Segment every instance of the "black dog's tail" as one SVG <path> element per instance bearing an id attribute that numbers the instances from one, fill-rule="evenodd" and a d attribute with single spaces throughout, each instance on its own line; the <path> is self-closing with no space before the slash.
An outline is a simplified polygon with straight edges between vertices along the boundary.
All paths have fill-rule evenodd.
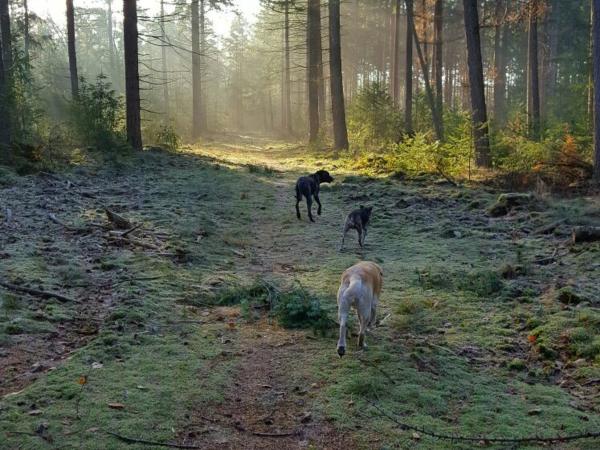
<path id="1" fill-rule="evenodd" d="M 296 193 L 296 197 L 297 201 L 301 201 L 302 197 L 302 194 L 300 190 L 299 184 L 296 184 L 295 189 Z"/>

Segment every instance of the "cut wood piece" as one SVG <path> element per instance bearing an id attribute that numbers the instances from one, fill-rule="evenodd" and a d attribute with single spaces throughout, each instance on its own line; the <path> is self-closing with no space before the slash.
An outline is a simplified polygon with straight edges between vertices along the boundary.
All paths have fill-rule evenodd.
<path id="1" fill-rule="evenodd" d="M 125 229 L 125 230 L 133 228 L 132 223 L 127 219 L 116 213 L 112 211 L 105 207 L 105 211 L 108 219 L 117 229 Z"/>
<path id="2" fill-rule="evenodd" d="M 591 242 L 600 240 L 600 227 L 590 226 L 582 226 L 578 227 L 574 227 L 572 233 L 572 243 Z"/>

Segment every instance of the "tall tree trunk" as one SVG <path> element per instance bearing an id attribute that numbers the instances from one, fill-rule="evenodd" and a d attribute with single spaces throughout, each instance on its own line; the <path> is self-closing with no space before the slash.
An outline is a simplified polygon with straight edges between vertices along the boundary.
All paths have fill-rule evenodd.
<path id="1" fill-rule="evenodd" d="M 30 29 L 28 0 L 23 0 L 24 14 L 24 56 L 26 64 L 29 64 L 30 60 Z"/>
<path id="2" fill-rule="evenodd" d="M 493 90 L 494 100 L 494 120 L 498 127 L 502 127 L 505 123 L 506 117 L 506 54 L 507 26 L 504 22 L 504 14 L 506 6 L 503 0 L 496 0 L 496 20 L 494 34 L 494 86 Z"/>
<path id="3" fill-rule="evenodd" d="M 112 4 L 113 0 L 107 0 L 107 44 L 109 52 L 109 57 L 111 73 L 111 80 L 113 85 L 116 88 L 120 87 L 121 83 L 118 82 L 119 77 L 117 68 L 115 46 L 114 40 L 113 21 L 113 15 Z"/>
<path id="4" fill-rule="evenodd" d="M 0 117 L 3 117 L 0 121 L 0 162 L 4 159 L 8 160 L 8 148 L 11 142 L 11 109 L 9 103 L 8 75 L 4 61 L 5 58 L 4 43 L 7 36 L 5 29 L 5 23 L 10 22 L 8 6 L 8 0 L 0 0 L 0 33 L 2 38 L 0 41 Z M 7 33 L 10 34 L 10 29 Z"/>
<path id="5" fill-rule="evenodd" d="M 398 106 L 400 101 L 400 41 L 401 25 L 400 21 L 401 17 L 400 12 L 401 0 L 396 0 L 395 5 L 395 14 L 393 34 L 393 46 L 392 69 L 392 96 L 395 104 Z"/>
<path id="6" fill-rule="evenodd" d="M 74 11 L 73 0 L 66 0 L 67 35 L 68 45 L 68 52 L 70 73 L 71 89 L 72 98 L 74 99 L 78 98 L 79 86 L 76 51 L 75 38 Z"/>
<path id="7" fill-rule="evenodd" d="M 423 53 L 416 28 L 414 25 L 412 30 L 421 70 L 424 80 L 424 84 L 427 100 L 429 104 L 432 116 L 433 125 L 436 137 L 439 141 L 443 141 L 444 137 L 443 126 L 443 120 L 441 116 L 441 111 L 437 108 L 434 94 L 430 83 L 428 66 Z"/>
<path id="8" fill-rule="evenodd" d="M 530 4 L 529 15 L 528 50 L 528 106 L 527 110 L 528 114 L 528 126 L 531 138 L 538 141 L 540 137 L 540 101 L 539 74 L 538 43 L 538 0 L 531 0 Z"/>
<path id="9" fill-rule="evenodd" d="M 320 120 L 326 120 L 326 106 L 325 108 L 326 101 L 324 77 L 324 70 L 322 54 L 322 34 L 321 9 L 320 0 L 319 1 L 319 8 L 314 10 L 319 12 L 315 16 L 315 32 L 319 34 L 315 36 L 315 49 L 318 60 L 318 78 L 319 86 L 318 90 L 319 100 L 319 116 Z"/>
<path id="10" fill-rule="evenodd" d="M 10 82 L 13 65 L 12 48 L 12 39 L 10 23 L 10 14 L 8 0 L 0 0 L 0 23 L 2 46 L 3 70 L 7 86 L 10 86 Z"/>
<path id="11" fill-rule="evenodd" d="M 291 103 L 291 83 L 290 50 L 290 23 L 289 14 L 290 0 L 285 0 L 284 9 L 284 86 L 284 109 L 283 113 L 284 119 L 284 128 L 287 134 L 289 135 L 293 134 Z"/>
<path id="12" fill-rule="evenodd" d="M 600 184 L 600 45 L 598 45 L 600 42 L 600 0 L 593 0 L 593 40 L 596 45 L 593 46 L 594 96 L 594 103 L 595 107 L 594 122 L 594 179 Z"/>
<path id="13" fill-rule="evenodd" d="M 549 106 L 549 100 L 554 98 L 557 84 L 557 59 L 559 38 L 560 26 L 559 26 L 561 11 L 561 0 L 552 0 L 551 3 L 550 17 L 548 25 L 549 27 L 549 33 L 548 55 L 544 82 L 545 88 L 544 110 L 546 115 L 548 114 Z"/>
<path id="14" fill-rule="evenodd" d="M 340 18 L 340 0 L 329 0 L 329 41 L 330 63 L 330 83 L 332 111 L 334 142 L 334 148 L 336 151 L 349 148 L 345 111 L 342 68 L 341 47 Z"/>
<path id="15" fill-rule="evenodd" d="M 141 120 L 140 93 L 139 84 L 138 32 L 137 23 L 137 4 L 136 0 L 123 0 L 123 20 L 124 45 L 125 79 L 126 113 L 127 135 L 128 141 L 134 150 L 142 151 Z"/>
<path id="16" fill-rule="evenodd" d="M 474 141 L 475 145 L 475 161 L 477 166 L 482 167 L 491 167 L 491 162 L 485 97 L 483 69 L 481 50 L 479 21 L 478 10 L 478 0 L 463 0 L 464 18 L 467 46 L 469 79 L 471 103 Z"/>
<path id="17" fill-rule="evenodd" d="M 317 42 L 320 38 L 320 32 L 318 26 L 319 22 L 315 19 L 320 13 L 320 0 L 308 0 L 307 17 L 307 41 L 308 63 L 308 107 L 309 129 L 309 142 L 313 143 L 317 141 L 319 134 L 319 64 L 318 46 Z"/>
<path id="18" fill-rule="evenodd" d="M 170 119 L 170 111 L 169 82 L 168 77 L 167 46 L 167 40 L 165 27 L 165 23 L 164 0 L 161 0 L 160 4 L 161 30 L 161 52 L 162 74 L 164 113 L 165 122 L 168 123 Z"/>
<path id="19" fill-rule="evenodd" d="M 413 0 L 405 0 L 406 8 L 407 25 L 406 28 L 406 52 L 405 75 L 405 131 L 408 135 L 412 135 L 414 133 L 413 126 L 412 109 L 413 111 L 413 33 L 412 31 L 415 26 L 414 23 L 414 11 Z"/>
<path id="20" fill-rule="evenodd" d="M 192 138 L 197 139 L 201 134 L 201 104 L 202 100 L 201 93 L 201 67 L 200 44 L 200 28 L 199 5 L 199 0 L 192 0 L 191 5 L 191 22 L 192 44 L 192 132 Z"/>
<path id="21" fill-rule="evenodd" d="M 434 11 L 434 36 L 435 40 L 434 55 L 434 73 L 436 100 L 436 107 L 440 118 L 443 118 L 443 15 L 444 13 L 443 0 L 435 0 Z"/>
<path id="22" fill-rule="evenodd" d="M 199 79 L 200 111 L 200 129 L 201 133 L 205 133 L 208 128 L 208 123 L 205 91 L 203 82 L 205 66 L 205 60 L 207 53 L 206 30 L 206 0 L 200 0 L 200 68 Z"/>
<path id="23" fill-rule="evenodd" d="M 594 120 L 595 122 L 595 110 L 594 103 L 595 97 L 594 90 L 595 92 L 594 77 L 594 50 L 595 44 L 594 27 L 595 13 L 593 2 L 590 6 L 590 18 L 589 47 L 588 51 L 589 56 L 588 60 L 589 64 L 588 75 L 588 92 L 587 113 L 589 130 L 592 131 L 595 129 Z"/>

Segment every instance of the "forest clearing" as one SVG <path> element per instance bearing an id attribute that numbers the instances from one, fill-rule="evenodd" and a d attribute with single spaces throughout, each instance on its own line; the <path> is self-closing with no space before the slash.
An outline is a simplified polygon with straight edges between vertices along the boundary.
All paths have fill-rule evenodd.
<path id="1" fill-rule="evenodd" d="M 43 449 L 440 449 L 596 449 L 600 447 L 600 33 L 600 0 L 0 0 L 0 450 Z"/>
<path id="2" fill-rule="evenodd" d="M 482 186 L 454 187 L 434 176 L 411 179 L 351 174 L 341 160 L 325 159 L 322 167 L 303 147 L 248 138 L 227 144 L 203 146 L 175 153 L 149 151 L 115 167 L 82 166 L 65 174 L 26 176 L 0 191 L 13 215 L 3 226 L 1 268 L 4 279 L 63 294 L 76 302 L 3 293 L 1 386 L 2 400 L 1 432 L 9 448 L 120 448 L 124 444 L 110 434 L 213 448 L 455 448 L 460 445 L 401 430 L 370 406 L 370 402 L 414 425 L 441 432 L 491 436 L 558 435 L 598 429 L 599 369 L 591 362 L 598 351 L 599 243 L 570 245 L 570 228 L 588 223 L 600 213 L 598 198 L 539 200 L 492 219 L 486 209 L 498 198 L 499 190 Z M 385 274 L 379 324 L 369 336 L 369 351 L 357 352 L 351 339 L 347 356 L 341 360 L 336 354 L 335 293 L 342 270 L 360 259 L 379 261 Z M 313 224 L 295 219 L 292 188 L 297 175 L 327 166 L 338 180 L 322 190 L 323 213 Z M 352 236 L 343 252 L 337 252 L 344 212 L 357 201 L 375 206 L 372 229 L 362 251 Z M 292 314 L 284 315 L 268 302 L 277 292 L 298 292 L 315 301 L 332 322 L 321 324 Z M 140 227 L 121 240 L 121 231 L 111 230 L 103 208 L 110 208 Z M 597 443 L 581 441 L 561 448 L 595 448 Z M 303 300 L 291 308 L 307 308 Z"/>

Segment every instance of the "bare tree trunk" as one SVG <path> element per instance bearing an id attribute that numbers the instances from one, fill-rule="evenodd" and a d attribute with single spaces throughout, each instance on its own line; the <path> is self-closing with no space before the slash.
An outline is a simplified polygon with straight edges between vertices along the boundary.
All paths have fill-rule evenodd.
<path id="1" fill-rule="evenodd" d="M 116 65 L 116 59 L 114 41 L 113 25 L 113 21 L 112 0 L 107 0 L 107 33 L 109 56 L 111 72 L 111 79 L 114 85 L 116 85 L 117 72 Z"/>
<path id="2" fill-rule="evenodd" d="M 482 58 L 481 53 L 480 32 L 478 12 L 478 0 L 463 0 L 464 16 L 465 27 L 467 46 L 469 79 L 471 102 L 473 129 L 473 133 L 475 145 L 475 162 L 478 167 L 490 167 L 491 163 L 487 117 L 487 113 L 485 97 Z"/>
<path id="3" fill-rule="evenodd" d="M 26 64 L 29 64 L 30 60 L 30 32 L 29 13 L 28 0 L 23 0 L 24 14 L 24 55 Z"/>
<path id="4" fill-rule="evenodd" d="M 191 22 L 192 44 L 192 130 L 192 138 L 197 139 L 201 134 L 201 68 L 200 49 L 199 0 L 192 0 L 191 5 Z"/>
<path id="5" fill-rule="evenodd" d="M 443 122 L 440 110 L 437 109 L 435 97 L 430 83 L 428 66 L 421 48 L 416 28 L 414 25 L 412 30 L 421 70 L 424 80 L 424 85 L 428 102 L 431 110 L 433 125 L 436 137 L 439 141 L 443 141 Z"/>
<path id="6" fill-rule="evenodd" d="M 5 50 L 4 42 L 10 42 L 10 28 L 5 30 L 6 24 L 10 22 L 8 4 L 8 0 L 0 0 L 0 33 L 2 38 L 0 42 L 0 117 L 3 117 L 0 121 L 0 161 L 3 159 L 8 159 L 8 151 L 11 141 L 11 109 L 9 103 L 9 99 L 10 93 L 8 85 L 9 74 L 7 68 L 10 63 L 10 59 L 7 59 L 7 64 L 3 63 L 7 56 Z"/>
<path id="7" fill-rule="evenodd" d="M 557 76 L 557 60 L 559 36 L 559 23 L 561 12 L 560 8 L 562 1 L 558 0 L 552 0 L 549 23 L 549 35 L 548 58 L 544 84 L 545 86 L 545 93 L 544 110 L 546 111 L 546 115 L 548 114 L 549 104 L 548 100 L 554 98 L 556 92 Z"/>
<path id="8" fill-rule="evenodd" d="M 124 43 L 125 76 L 126 116 L 128 141 L 134 150 L 142 151 L 141 120 L 139 78 L 138 36 L 137 21 L 137 4 L 136 0 L 123 0 L 123 14 L 124 19 L 123 23 Z"/>
<path id="9" fill-rule="evenodd" d="M 538 46 L 538 22 L 537 18 L 538 14 L 538 0 L 531 0 L 529 14 L 528 52 L 528 119 L 529 121 L 528 126 L 531 138 L 538 141 L 540 137 L 540 100 Z"/>
<path id="10" fill-rule="evenodd" d="M 320 0 L 308 0 L 307 17 L 307 41 L 308 63 L 308 107 L 309 129 L 309 143 L 313 143 L 317 141 L 319 133 L 319 61 L 317 40 L 320 39 L 320 32 L 318 26 L 319 22 L 315 19 L 320 12 Z"/>
<path id="11" fill-rule="evenodd" d="M 401 0 L 396 0 L 395 5 L 395 14 L 393 34 L 393 47 L 392 70 L 392 96 L 395 104 L 398 106 L 400 101 L 400 35 L 401 31 L 400 22 L 400 12 Z"/>
<path id="12" fill-rule="evenodd" d="M 414 29 L 414 11 L 413 0 L 405 0 L 407 12 L 406 43 L 405 85 L 405 130 L 408 135 L 412 135 L 414 133 L 413 126 L 412 109 L 413 111 L 413 34 L 412 30 Z"/>
<path id="13" fill-rule="evenodd" d="M 443 114 L 443 17 L 444 11 L 443 4 L 443 0 L 435 0 L 434 13 L 434 36 L 435 40 L 434 55 L 434 72 L 436 101 L 436 107 L 439 119 L 442 120 Z"/>
<path id="14" fill-rule="evenodd" d="M 340 16 L 340 0 L 329 0 L 329 41 L 330 63 L 330 83 L 332 111 L 334 142 L 334 150 L 348 149 L 349 146 L 346 122 L 343 85 L 341 49 Z"/>
<path id="15" fill-rule="evenodd" d="M 160 4 L 161 30 L 161 52 L 162 74 L 163 91 L 164 113 L 165 122 L 168 123 L 170 119 L 170 105 L 168 72 L 167 51 L 167 40 L 165 27 L 165 23 L 164 0 L 161 0 Z"/>
<path id="16" fill-rule="evenodd" d="M 289 136 L 293 134 L 291 103 L 291 96 L 290 51 L 290 37 L 289 0 L 286 0 L 284 7 L 284 70 L 285 74 L 284 91 L 284 109 L 283 113 L 284 117 L 284 129 Z"/>
<path id="17" fill-rule="evenodd" d="M 593 52 L 594 90 L 594 169 L 594 179 L 600 184 L 600 98 L 600 45 L 593 45 Z M 593 0 L 593 41 L 597 44 L 600 40 L 600 0 Z"/>
<path id="18" fill-rule="evenodd" d="M 505 123 L 506 105 L 506 43 L 507 37 L 506 26 L 503 22 L 505 7 L 504 0 L 496 0 L 496 18 L 494 40 L 494 120 L 498 127 L 502 127 Z"/>
<path id="19" fill-rule="evenodd" d="M 78 92 L 79 92 L 76 51 L 75 38 L 74 13 L 73 0 L 66 0 L 67 33 L 68 47 L 68 51 L 70 74 L 71 88 L 72 98 L 74 99 L 78 98 Z"/>
<path id="20" fill-rule="evenodd" d="M 595 13 L 594 6 L 593 2 L 590 6 L 590 26 L 589 49 L 589 59 L 588 82 L 588 92 L 587 113 L 589 130 L 591 131 L 595 129 L 595 96 L 594 92 L 596 88 L 594 81 L 594 27 L 594 17 Z"/>
<path id="21" fill-rule="evenodd" d="M 205 68 L 205 60 L 207 52 L 206 37 L 206 0 L 200 0 L 200 70 L 198 84 L 199 82 L 200 108 L 200 129 L 201 133 L 205 133 L 208 128 L 208 123 L 206 103 L 206 98 L 203 80 Z"/>
<path id="22" fill-rule="evenodd" d="M 319 1 L 319 7 L 314 11 L 319 13 L 315 15 L 315 33 L 319 33 L 315 37 L 315 49 L 318 60 L 318 78 L 319 86 L 318 90 L 319 100 L 319 116 L 320 120 L 326 120 L 326 108 L 325 106 L 326 102 L 323 64 L 322 51 L 322 34 L 321 9 L 320 0 Z"/>

